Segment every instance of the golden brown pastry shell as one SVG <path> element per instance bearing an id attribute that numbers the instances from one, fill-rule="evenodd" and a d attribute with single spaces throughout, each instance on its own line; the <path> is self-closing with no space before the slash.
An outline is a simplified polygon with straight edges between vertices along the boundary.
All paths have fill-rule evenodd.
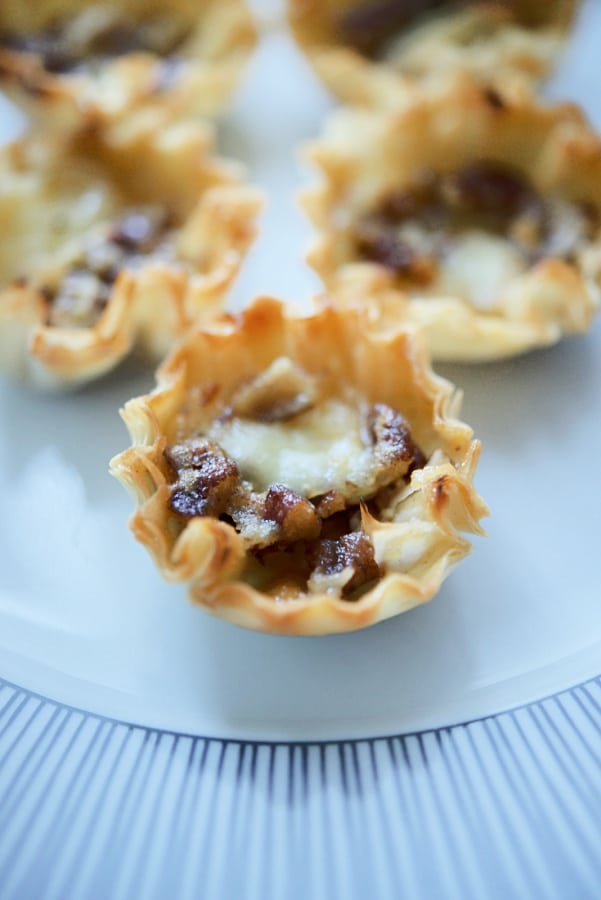
<path id="1" fill-rule="evenodd" d="M 209 612 L 244 627 L 282 634 L 321 634 L 359 629 L 431 599 L 448 573 L 469 552 L 470 543 L 461 532 L 481 533 L 479 521 L 488 511 L 472 485 L 480 448 L 470 429 L 456 418 L 461 400 L 451 384 L 432 374 L 423 342 L 412 329 L 387 327 L 372 310 L 335 308 L 323 299 L 308 316 L 287 312 L 280 302 L 262 297 L 240 315 L 209 324 L 193 333 L 159 369 L 154 393 L 129 401 L 122 412 L 134 445 L 112 460 L 111 471 L 133 495 L 137 508 L 130 525 L 137 539 L 146 546 L 166 579 L 189 584 L 191 598 Z M 240 537 L 231 525 L 208 517 L 194 517 L 185 523 L 167 506 L 172 475 L 163 450 L 176 439 L 176 418 L 193 387 L 218 384 L 225 402 L 241 383 L 253 378 L 281 355 L 290 358 L 307 372 L 327 379 L 334 393 L 338 384 L 350 385 L 369 401 L 386 403 L 402 411 L 423 451 L 432 455 L 429 463 L 397 489 L 394 522 L 380 523 L 364 512 L 363 527 L 371 537 L 386 574 L 357 601 L 350 602 L 330 593 L 309 594 L 291 579 L 265 593 L 244 580 L 246 550 Z"/>
<path id="2" fill-rule="evenodd" d="M 213 155 L 214 135 L 211 126 L 190 122 L 158 126 L 154 118 L 139 117 L 118 127 L 100 130 L 86 128 L 64 134 L 32 132 L 0 151 L 0 166 L 4 187 L 0 195 L 0 223 L 4 236 L 0 260 L 0 367 L 5 373 L 45 388 L 62 388 L 86 382 L 113 368 L 135 348 L 152 359 L 160 359 L 197 320 L 219 312 L 255 233 L 256 216 L 262 201 L 257 193 L 244 185 L 240 168 Z M 92 233 L 128 207 L 153 204 L 165 209 L 173 222 L 172 239 L 176 250 L 173 262 L 150 257 L 136 270 L 123 269 L 115 281 L 108 302 L 98 321 L 90 328 L 49 326 L 42 286 L 62 276 Z M 78 220 L 76 211 L 88 196 L 100 211 Z M 56 225 L 63 217 L 68 224 L 56 232 Z"/>
<path id="3" fill-rule="evenodd" d="M 152 52 L 139 51 L 107 59 L 89 71 L 84 69 L 55 74 L 47 71 L 35 55 L 0 47 L 0 82 L 5 92 L 19 105 L 36 118 L 61 127 L 78 127 L 85 121 L 98 124 L 130 116 L 140 111 L 158 110 L 173 119 L 188 115 L 212 116 L 220 112 L 228 100 L 255 45 L 257 37 L 252 16 L 244 0 L 203 0 L 202 4 L 189 0 L 121 0 L 116 6 L 134 20 L 141 16 L 175 14 L 189 26 L 189 35 L 174 56 L 179 62 L 176 68 L 171 58 L 163 58 Z M 76 16 L 83 9 L 96 5 L 88 0 L 54 0 L 42 3 L 23 3 L 18 0 L 6 0 L 0 6 L 0 29 L 24 34 Z"/>
<path id="4" fill-rule="evenodd" d="M 601 211 L 601 142 L 577 107 L 570 105 L 552 106 L 539 103 L 528 92 L 515 90 L 508 95 L 481 87 L 462 77 L 445 86 L 415 93 L 404 109 L 391 112 L 344 109 L 332 115 L 323 136 L 306 148 L 308 157 L 320 173 L 320 182 L 303 193 L 302 203 L 317 230 L 317 238 L 307 258 L 332 293 L 346 300 L 376 295 L 397 296 L 399 317 L 424 329 L 434 358 L 452 361 L 479 361 L 505 357 L 555 343 L 566 334 L 586 332 L 599 308 L 601 297 L 601 235 L 574 266 L 561 258 L 549 256 L 508 282 L 496 305 L 497 312 L 481 312 L 464 298 L 436 292 L 436 283 L 428 290 L 429 296 L 400 287 L 395 275 L 383 265 L 358 260 L 352 236 L 355 223 L 387 193 L 410 187 L 425 168 L 447 173 L 484 158 L 524 173 L 541 195 L 556 195 L 570 202 L 591 204 Z"/>

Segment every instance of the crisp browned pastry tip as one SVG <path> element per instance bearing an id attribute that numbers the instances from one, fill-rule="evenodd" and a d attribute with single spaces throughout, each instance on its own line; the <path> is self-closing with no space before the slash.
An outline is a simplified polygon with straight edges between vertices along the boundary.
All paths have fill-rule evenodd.
<path id="1" fill-rule="evenodd" d="M 389 328 L 373 309 L 338 309 L 322 298 L 309 314 L 292 313 L 276 300 L 261 297 L 240 314 L 209 323 L 191 334 L 158 371 L 157 387 L 151 394 L 129 401 L 122 412 L 134 445 L 112 460 L 111 471 L 132 494 L 137 508 L 130 525 L 167 580 L 188 583 L 192 599 L 211 613 L 248 628 L 283 634 L 319 634 L 355 630 L 405 611 L 434 597 L 445 577 L 469 551 L 471 545 L 462 532 L 481 534 L 480 520 L 488 511 L 472 484 L 480 448 L 469 427 L 456 418 L 461 400 L 451 384 L 433 374 L 421 336 L 409 327 Z"/>
<path id="2" fill-rule="evenodd" d="M 261 198 L 244 184 L 238 167 L 213 156 L 213 128 L 189 121 L 160 127 L 141 116 L 112 129 L 83 129 L 63 135 L 34 132 L 0 151 L 0 227 L 3 237 L 0 249 L 0 369 L 7 374 L 48 388 L 72 386 L 94 379 L 112 368 L 135 347 L 156 361 L 198 320 L 219 311 L 255 233 L 255 222 Z"/>
<path id="3" fill-rule="evenodd" d="M 305 193 L 303 202 L 319 234 L 309 260 L 333 294 L 346 300 L 375 294 L 396 297 L 398 317 L 424 328 L 435 359 L 474 361 L 499 358 L 557 342 L 563 335 L 587 331 L 601 302 L 601 142 L 577 107 L 541 105 L 527 92 L 512 91 L 511 96 L 462 78 L 418 94 L 404 109 L 395 112 L 344 110 L 331 117 L 323 136 L 308 148 L 309 157 L 319 170 L 321 181 Z"/>
<path id="4" fill-rule="evenodd" d="M 48 0 L 42 3 L 5 0 L 0 4 L 0 85 L 11 97 L 35 116 L 66 127 L 86 121 L 100 123 L 130 115 L 141 109 L 158 109 L 174 118 L 184 115 L 213 115 L 223 108 L 256 42 L 255 26 L 244 0 L 171 0 Z"/>
<path id="5" fill-rule="evenodd" d="M 554 0 L 542 3 L 537 0 L 323 0 L 288 0 L 289 19 L 295 37 L 320 76 L 333 92 L 349 103 L 394 107 L 402 103 L 413 82 L 443 81 L 457 73 L 465 73 L 482 82 L 504 85 L 509 81 L 532 86 L 545 77 L 559 57 L 580 4 L 578 0 Z"/>

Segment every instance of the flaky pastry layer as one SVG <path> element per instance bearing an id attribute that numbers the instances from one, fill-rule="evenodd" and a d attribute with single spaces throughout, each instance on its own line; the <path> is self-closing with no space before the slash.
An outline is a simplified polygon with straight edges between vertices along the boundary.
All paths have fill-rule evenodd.
<path id="1" fill-rule="evenodd" d="M 527 92 L 512 92 L 511 97 L 459 78 L 449 86 L 418 93 L 404 110 L 391 113 L 344 109 L 332 117 L 323 136 L 308 148 L 308 155 L 320 172 L 321 182 L 304 193 L 303 204 L 319 234 L 308 260 L 336 296 L 350 298 L 381 294 L 397 296 L 399 318 L 424 328 L 435 359 L 474 361 L 504 357 L 556 342 L 565 334 L 585 332 L 597 311 L 601 298 L 601 142 L 576 107 L 539 105 Z M 488 232 L 486 217 L 496 217 L 511 230 L 501 234 L 497 220 Z"/>
<path id="2" fill-rule="evenodd" d="M 154 393 L 129 401 L 122 412 L 133 446 L 112 460 L 111 471 L 131 493 L 137 508 L 130 525 L 135 536 L 150 552 L 163 576 L 171 581 L 188 583 L 192 599 L 211 613 L 248 628 L 285 634 L 320 634 L 358 629 L 409 609 L 432 598 L 447 575 L 469 551 L 470 543 L 461 532 L 481 533 L 480 520 L 488 511 L 472 485 L 480 449 L 469 428 L 456 418 L 461 400 L 451 384 L 432 374 L 421 337 L 408 328 L 382 328 L 378 316 L 361 309 L 338 310 L 322 299 L 308 316 L 292 313 L 274 299 L 260 298 L 239 315 L 208 324 L 191 335 L 159 369 Z M 300 497 L 302 477 L 292 461 L 285 481 L 286 457 L 303 427 L 313 428 L 322 402 L 331 410 L 351 397 L 369 410 L 374 431 L 363 448 L 374 454 L 384 487 L 381 495 L 357 503 L 347 478 L 328 472 L 328 465 L 344 456 L 354 468 L 359 452 L 324 449 L 323 473 L 313 461 L 308 478 L 315 486 Z M 302 554 L 311 551 L 311 542 L 337 518 L 345 515 L 350 535 L 328 544 L 330 550 L 360 544 L 369 557 L 360 592 L 342 595 L 355 563 L 327 565 L 307 582 Z M 267 443 L 248 461 L 224 454 L 214 441 L 229 428 L 254 435 L 257 429 Z M 264 518 L 262 531 L 237 514 L 250 495 Z M 267 488 L 257 482 L 255 458 L 278 472 L 278 484 Z M 398 479 L 385 476 L 387 452 L 395 466 L 413 454 L 414 461 Z M 197 476 L 202 471 L 210 489 L 204 492 Z M 184 467 L 176 479 L 174 468 L 188 454 Z M 210 503 L 228 515 L 208 514 Z M 238 479 L 228 502 L 223 495 Z M 291 439 L 282 441 L 278 429 L 287 431 Z M 403 434 L 400 449 L 391 438 Z M 281 540 L 294 533 L 300 540 Z M 345 514 L 344 502 L 355 504 Z M 324 433 L 317 431 L 316 447 Z"/>
<path id="3" fill-rule="evenodd" d="M 213 156 L 213 128 L 189 122 L 158 128 L 141 118 L 106 130 L 84 129 L 63 135 L 33 132 L 1 152 L 0 227 L 4 236 L 0 250 L 0 366 L 6 374 L 46 387 L 66 387 L 94 379 L 114 366 L 135 347 L 152 359 L 160 359 L 197 320 L 214 314 L 221 306 L 254 235 L 260 196 L 244 185 L 239 167 Z"/>

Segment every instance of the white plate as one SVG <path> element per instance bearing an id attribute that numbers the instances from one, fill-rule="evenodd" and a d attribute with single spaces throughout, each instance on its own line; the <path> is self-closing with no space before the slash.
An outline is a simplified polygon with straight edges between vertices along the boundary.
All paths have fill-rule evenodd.
<path id="1" fill-rule="evenodd" d="M 538 739 L 549 747 L 559 726 L 536 727 L 514 773 L 512 768 L 527 727 L 514 712 L 498 718 L 497 744 L 483 732 L 440 729 L 529 704 L 597 677 L 601 669 L 601 612 L 598 558 L 601 500 L 596 464 L 601 455 L 601 322 L 588 335 L 510 362 L 442 370 L 465 389 L 464 416 L 485 444 L 476 484 L 492 509 L 488 533 L 429 605 L 360 633 L 316 639 L 277 638 L 238 630 L 189 605 L 183 588 L 163 584 L 147 556 L 126 530 L 131 501 L 106 472 L 109 458 L 129 443 L 116 409 L 130 396 L 150 388 L 153 375 L 128 368 L 73 396 L 42 396 L 5 382 L 0 391 L 0 676 L 21 688 L 0 687 L 0 738 L 22 748 L 20 780 L 1 780 L 8 795 L 35 802 L 53 785 L 48 764 L 30 762 L 45 740 L 60 773 L 69 759 L 74 782 L 94 805 L 108 784 L 114 788 L 113 804 L 127 802 L 147 753 L 152 811 L 205 784 L 202 809 L 219 813 L 220 828 L 230 827 L 238 783 L 249 811 L 263 822 L 278 847 L 278 829 L 316 828 L 331 855 L 310 884 L 290 849 L 300 880 L 285 896 L 330 896 L 358 834 L 358 821 L 378 817 L 386 846 L 371 847 L 385 862 L 378 897 L 395 896 L 394 885 L 404 884 L 408 896 L 436 897 L 437 878 L 416 849 L 409 868 L 400 864 L 384 822 L 409 846 L 414 828 L 387 796 L 415 810 L 415 825 L 434 841 L 431 852 L 443 868 L 473 840 L 468 873 L 447 884 L 445 896 L 478 896 L 483 884 L 477 822 L 496 801 L 508 822 L 518 819 L 519 790 L 536 789 L 536 771 L 544 771 L 544 799 L 521 812 L 520 825 L 532 843 L 520 870 L 520 845 L 500 823 L 496 852 L 516 864 L 486 896 L 594 896 L 595 856 L 587 842 L 598 820 L 588 805 L 590 751 L 601 720 L 597 686 L 580 687 L 556 701 L 571 721 L 561 738 L 584 781 L 557 772 L 529 754 Z M 252 181 L 267 188 L 271 200 L 260 239 L 247 264 L 233 301 L 239 305 L 258 293 L 272 293 L 297 302 L 319 287 L 300 259 L 310 240 L 310 228 L 294 205 L 293 194 L 313 176 L 298 165 L 298 144 L 318 134 L 331 103 L 283 31 L 267 33 L 222 129 L 222 151 L 247 161 Z M 599 47 L 601 5 L 593 0 L 585 9 L 564 66 L 548 90 L 553 97 L 578 99 L 601 127 Z M 560 778 L 582 803 L 562 850 L 565 865 L 544 863 L 558 837 L 537 846 L 536 827 L 576 801 L 574 797 L 545 806 Z M 435 736 L 335 746 L 333 751 L 299 744 L 280 751 L 243 742 L 308 742 L 413 734 L 436 728 Z M 73 841 L 48 896 L 89 896 L 72 885 L 96 884 L 92 870 L 74 881 L 67 878 L 79 845 Z M 287 877 L 261 857 L 251 881 L 257 896 L 277 896 Z M 447 844 L 440 811 L 457 802 L 468 804 L 460 816 L 464 830 Z M 35 896 L 23 852 L 9 882 L 16 896 Z M 220 897 L 241 896 L 232 873 L 223 892 L 226 866 L 206 861 Z M 348 845 L 337 845 L 321 815 L 355 822 Z M 297 818 L 288 791 L 313 791 L 320 797 Z M 82 824 L 110 846 L 110 817 L 93 826 L 96 806 Z M 132 862 L 111 896 L 130 896 L 136 868 Z M 529 707 L 533 720 L 550 721 L 549 701 Z M 560 893 L 577 867 L 581 875 L 579 894 Z M 8 108 L 2 113 L 5 138 L 19 126 Z M 94 777 L 82 775 L 103 734 Z M 487 796 L 483 786 L 495 776 L 497 800 Z M 207 836 L 188 807 L 187 826 Z M 132 731 L 98 715 L 143 726 Z M 279 801 L 290 803 L 287 817 L 278 820 Z M 339 896 L 364 896 L 348 883 Z M 178 820 L 171 805 L 160 825 Z M 190 863 L 189 896 L 194 896 L 194 865 Z M 29 819 L 26 804 L 20 811 L 23 830 Z M 540 886 L 541 894 L 527 894 L 527 884 Z M 65 709 L 61 702 L 87 711 L 86 715 Z M 445 734 L 455 763 L 445 757 Z M 223 834 L 216 844 L 224 864 Z M 533 883 L 526 878 L 527 865 L 534 866 Z M 163 868 L 160 884 L 172 884 Z"/>
<path id="2" fill-rule="evenodd" d="M 0 500 L 1 506 L 0 643 L 5 677 L 74 704 L 143 724 L 217 736 L 268 739 L 338 738 L 400 733 L 467 720 L 540 697 L 598 674 L 601 656 L 601 618 L 597 551 L 601 494 L 595 472 L 601 452 L 601 330 L 598 324 L 588 336 L 507 363 L 443 370 L 465 389 L 464 416 L 485 445 L 477 484 L 492 509 L 487 540 L 477 540 L 473 555 L 448 581 L 432 604 L 359 634 L 317 639 L 276 638 L 244 632 L 212 619 L 186 602 L 184 589 L 163 584 L 143 550 L 130 538 L 126 523 L 131 510 L 129 498 L 107 475 L 108 459 L 129 443 L 116 410 L 130 395 L 148 390 L 153 376 L 126 370 L 75 395 L 46 397 L 4 382 L 0 387 Z M 300 261 L 310 238 L 309 226 L 294 205 L 294 194 L 313 174 L 299 170 L 298 145 L 318 133 L 331 103 L 285 35 L 278 31 L 265 38 L 222 132 L 223 150 L 248 162 L 251 180 L 267 188 L 271 204 L 237 293 L 239 303 L 263 291 L 296 301 L 305 299 L 318 283 Z M 557 82 L 553 92 L 600 103 L 581 72 L 599 67 L 591 28 L 582 27 L 574 63 Z M 589 11 L 596 27 L 601 28 L 598 6 Z M 589 110 L 601 120 L 601 105 Z"/>

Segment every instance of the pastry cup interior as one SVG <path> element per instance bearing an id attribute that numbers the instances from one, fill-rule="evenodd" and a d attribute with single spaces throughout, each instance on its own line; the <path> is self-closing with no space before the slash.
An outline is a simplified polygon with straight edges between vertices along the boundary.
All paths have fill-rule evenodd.
<path id="1" fill-rule="evenodd" d="M 288 311 L 276 299 L 259 298 L 241 314 L 209 324 L 191 334 L 158 371 L 157 386 L 152 394 L 129 401 L 122 412 L 133 445 L 111 461 L 111 471 L 132 494 L 137 508 L 130 525 L 137 539 L 146 546 L 165 579 L 188 584 L 191 598 L 210 613 L 251 629 L 286 634 L 320 634 L 360 629 L 426 601 L 436 594 L 444 578 L 470 550 L 470 543 L 462 532 L 481 533 L 480 520 L 488 511 L 472 485 L 480 448 L 469 427 L 457 419 L 461 399 L 451 384 L 432 374 L 424 344 L 414 329 L 388 327 L 377 315 L 358 308 L 342 310 L 321 299 L 307 316 Z M 230 520 L 204 514 L 183 518 L 171 505 L 174 477 L 168 449 L 184 436 L 199 432 L 211 417 L 220 422 L 239 391 L 283 358 L 320 384 L 329 402 L 349 395 L 360 404 L 384 404 L 402 413 L 426 458 L 421 466 L 389 486 L 385 510 L 379 517 L 362 502 L 356 504 L 354 530 L 370 540 L 380 571 L 349 600 L 331 583 L 324 589 L 309 586 L 298 560 L 303 541 L 284 543 L 282 553 L 264 558 L 253 552 L 253 544 Z M 261 425 L 270 463 L 282 460 L 273 425 Z"/>
<path id="2" fill-rule="evenodd" d="M 601 143 L 577 107 L 542 105 L 524 90 L 504 94 L 460 77 L 447 86 L 416 93 L 402 111 L 343 110 L 332 117 L 322 137 L 307 147 L 307 155 L 318 170 L 321 180 L 303 193 L 302 203 L 317 229 L 317 238 L 308 258 L 327 286 L 340 296 L 355 297 L 380 291 L 397 293 L 399 316 L 425 328 L 434 358 L 461 361 L 477 361 L 507 356 L 557 342 L 566 333 L 582 333 L 589 327 L 601 300 L 601 229 L 598 223 L 571 255 L 555 253 L 552 243 L 536 258 L 511 269 L 499 266 L 500 275 L 493 282 L 490 266 L 471 253 L 468 287 L 451 289 L 443 277 L 447 263 L 443 252 L 438 274 L 426 285 L 403 278 L 385 264 L 363 257 L 357 246 L 357 226 L 387 199 L 413 189 L 427 173 L 448 177 L 471 166 L 492 165 L 525 181 L 542 200 L 565 208 L 565 216 L 572 216 L 571 210 L 587 210 L 597 218 L 601 210 Z M 491 294 L 483 304 L 477 299 L 481 285 Z"/>
<path id="3" fill-rule="evenodd" d="M 216 115 L 226 103 L 257 40 L 253 18 L 244 0 L 172 0 L 124 0 L 118 3 L 86 0 L 53 0 L 43 3 L 26 3 L 8 0 L 0 5 L 0 83 L 13 99 L 38 119 L 48 119 L 65 127 L 79 126 L 82 121 L 110 122 L 143 108 L 158 108 L 174 118 L 184 115 Z M 66 35 L 71 43 L 63 43 Z"/>
<path id="4" fill-rule="evenodd" d="M 552 3 L 541 3 L 536 0 L 514 0 L 510 2 L 432 2 L 413 5 L 417 8 L 413 15 L 406 13 L 406 4 L 386 0 L 288 0 L 289 19 L 295 37 L 328 87 L 347 102 L 395 108 L 403 99 L 409 83 L 415 79 L 446 78 L 454 73 L 465 72 L 486 83 L 514 80 L 532 85 L 542 80 L 556 62 L 580 6 L 578 0 L 558 0 Z"/>
<path id="5" fill-rule="evenodd" d="M 261 202 L 256 192 L 244 186 L 240 168 L 213 155 L 213 127 L 191 122 L 161 125 L 140 115 L 124 125 L 107 129 L 86 128 L 62 134 L 33 131 L 2 150 L 0 157 L 3 187 L 0 193 L 0 226 L 4 236 L 0 252 L 0 337 L 2 369 L 9 374 L 34 380 L 41 386 L 63 386 L 84 382 L 111 369 L 135 344 L 153 357 L 160 356 L 199 317 L 211 315 L 220 307 L 255 234 L 255 218 Z M 86 268 L 88 249 L 97 246 L 114 248 L 111 235 L 124 216 L 141 212 L 164 220 L 161 248 L 153 252 L 142 249 L 115 261 L 115 270 L 107 282 L 108 297 L 99 315 L 88 323 L 49 321 L 50 298 L 69 274 Z"/>

